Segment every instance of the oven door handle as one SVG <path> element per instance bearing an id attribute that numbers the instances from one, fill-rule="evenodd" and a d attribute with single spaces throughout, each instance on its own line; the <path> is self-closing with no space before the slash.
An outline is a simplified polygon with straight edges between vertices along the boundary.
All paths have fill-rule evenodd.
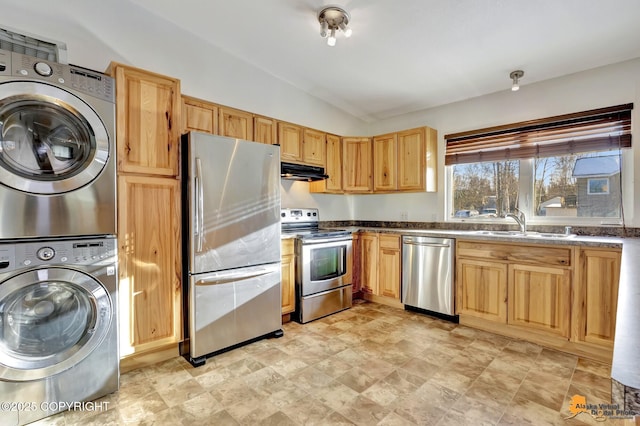
<path id="1" fill-rule="evenodd" d="M 337 237 L 339 238 L 334 237 L 322 238 L 316 239 L 302 240 L 302 244 L 305 246 L 320 245 L 324 245 L 328 246 L 331 245 L 335 245 L 335 243 L 350 242 L 353 240 L 352 236 L 347 236 L 343 237 Z"/>

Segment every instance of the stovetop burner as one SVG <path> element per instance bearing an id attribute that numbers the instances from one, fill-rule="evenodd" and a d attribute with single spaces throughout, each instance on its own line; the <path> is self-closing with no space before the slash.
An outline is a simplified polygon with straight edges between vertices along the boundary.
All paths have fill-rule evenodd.
<path id="1" fill-rule="evenodd" d="M 286 208 L 281 210 L 281 227 L 283 234 L 294 234 L 298 237 L 304 240 L 330 238 L 337 238 L 351 235 L 350 231 L 344 229 L 324 228 L 319 226 L 319 218 L 318 209 L 294 209 Z"/>

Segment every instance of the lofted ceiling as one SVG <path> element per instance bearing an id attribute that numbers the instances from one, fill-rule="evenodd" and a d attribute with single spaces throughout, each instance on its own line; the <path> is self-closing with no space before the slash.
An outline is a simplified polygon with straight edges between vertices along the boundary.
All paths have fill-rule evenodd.
<path id="1" fill-rule="evenodd" d="M 165 36 L 171 37 L 172 26 L 223 50 L 282 80 L 367 122 L 371 122 L 511 88 L 510 72 L 521 68 L 525 73 L 520 83 L 523 91 L 532 83 L 640 57 L 640 0 L 342 0 L 338 3 L 320 0 L 111 0 L 109 4 L 94 4 L 96 10 L 111 8 L 121 16 L 133 12 L 146 14 L 160 25 L 169 24 Z M 353 36 L 347 40 L 339 33 L 336 47 L 329 47 L 319 34 L 318 11 L 329 4 L 339 5 L 350 13 Z M 70 19 L 83 8 L 89 17 L 90 5 L 84 0 L 64 0 L 66 6 L 42 6 L 50 3 L 43 1 L 13 3 L 17 12 L 55 7 L 55 13 Z M 39 27 L 28 28 L 38 34 Z"/>
<path id="2" fill-rule="evenodd" d="M 309 0 L 244 0 L 220 1 L 130 0 L 140 6 L 267 72 L 366 121 L 374 121 L 511 88 L 509 73 L 519 68 L 526 72 L 521 82 L 524 91 L 528 84 L 601 66 L 640 57 L 640 0 L 344 0 L 340 3 Z M 353 37 L 346 39 L 339 33 L 336 47 L 329 47 L 319 35 L 318 10 L 329 4 L 335 4 L 350 12 Z"/>

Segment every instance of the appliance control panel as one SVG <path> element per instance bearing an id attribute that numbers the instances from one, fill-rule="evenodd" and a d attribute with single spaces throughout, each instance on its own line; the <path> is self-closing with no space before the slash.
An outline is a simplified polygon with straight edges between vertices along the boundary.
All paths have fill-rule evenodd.
<path id="1" fill-rule="evenodd" d="M 314 208 L 282 208 L 281 211 L 281 223 L 285 224 L 298 223 L 315 223 L 319 222 L 319 214 L 318 209 Z"/>
<path id="2" fill-rule="evenodd" d="M 116 238 L 104 238 L 102 239 L 68 240 L 57 240 L 9 243 L 0 245 L 0 274 L 28 267 L 33 267 L 45 265 L 63 265 L 67 266 L 80 265 L 108 265 L 117 262 Z"/>
<path id="3" fill-rule="evenodd" d="M 72 65 L 62 64 L 11 51 L 0 50 L 0 77 L 11 76 L 13 80 L 23 79 L 28 80 L 37 80 L 51 83 L 58 86 L 76 90 L 91 96 L 115 103 L 115 80 L 109 76 L 95 71 Z"/>

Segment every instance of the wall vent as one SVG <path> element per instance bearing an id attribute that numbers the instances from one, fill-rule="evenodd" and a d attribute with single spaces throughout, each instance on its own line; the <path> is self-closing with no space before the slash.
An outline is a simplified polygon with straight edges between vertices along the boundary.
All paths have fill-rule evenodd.
<path id="1" fill-rule="evenodd" d="M 15 52 L 58 63 L 67 64 L 67 49 L 65 43 L 44 39 L 40 36 L 24 33 L 19 33 L 14 30 L 4 28 L 0 28 L 0 49 Z"/>

